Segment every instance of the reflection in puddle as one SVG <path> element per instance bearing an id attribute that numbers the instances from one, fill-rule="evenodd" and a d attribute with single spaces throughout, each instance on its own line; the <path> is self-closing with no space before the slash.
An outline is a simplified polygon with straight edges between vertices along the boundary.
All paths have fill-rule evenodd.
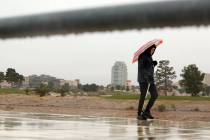
<path id="1" fill-rule="evenodd" d="M 176 140 L 187 139 L 191 140 L 196 139 L 210 139 L 210 123 L 198 122 L 184 122 L 184 123 L 168 121 L 152 120 L 154 121 L 137 121 L 136 119 L 118 118 L 106 118 L 78 116 L 65 115 L 47 114 L 20 113 L 4 112 L 0 112 L 0 139 L 5 140 L 57 140 L 81 140 L 85 139 L 90 140 L 98 139 L 103 140 L 156 140 L 156 139 L 167 140 L 171 139 Z"/>

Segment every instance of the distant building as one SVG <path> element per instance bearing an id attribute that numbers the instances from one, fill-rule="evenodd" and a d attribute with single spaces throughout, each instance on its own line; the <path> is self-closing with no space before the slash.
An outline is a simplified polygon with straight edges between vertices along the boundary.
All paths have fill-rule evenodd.
<path id="1" fill-rule="evenodd" d="M 210 74 L 208 73 L 206 73 L 204 77 L 203 83 L 209 86 L 210 86 Z"/>
<path id="2" fill-rule="evenodd" d="M 29 82 L 29 77 L 24 77 L 24 81 L 22 82 L 22 86 L 23 88 L 27 88 L 30 87 Z"/>
<path id="3" fill-rule="evenodd" d="M 125 63 L 126 62 L 118 61 L 117 61 L 112 68 L 111 73 L 111 84 L 114 86 L 124 86 L 126 85 L 127 77 L 127 67 Z"/>
<path id="4" fill-rule="evenodd" d="M 178 88 L 176 89 L 180 89 L 181 87 L 179 83 L 180 82 L 176 82 L 171 85 Z"/>
<path id="5" fill-rule="evenodd" d="M 62 86 L 66 84 L 69 84 L 69 86 L 74 87 L 78 87 L 80 83 L 80 80 L 79 79 L 73 80 L 62 80 L 64 79 L 60 80 L 60 86 Z"/>
<path id="6" fill-rule="evenodd" d="M 78 87 L 80 84 L 80 80 L 79 79 L 75 79 L 75 80 L 77 84 Z"/>
<path id="7" fill-rule="evenodd" d="M 36 75 L 33 75 L 29 76 L 29 84 L 30 88 L 36 88 L 40 86 L 41 84 L 42 83 L 49 84 L 49 82 L 52 82 L 54 87 L 56 87 L 56 88 L 60 86 L 60 79 L 55 79 L 57 78 L 47 75 L 42 75 L 38 76 Z"/>
<path id="8" fill-rule="evenodd" d="M 48 85 L 49 83 L 50 82 L 44 81 L 42 81 L 41 84 Z"/>
<path id="9" fill-rule="evenodd" d="M 12 86 L 12 84 L 7 82 L 5 79 L 4 81 L 0 83 L 0 87 L 3 88 L 11 88 Z"/>
<path id="10" fill-rule="evenodd" d="M 131 80 L 126 80 L 126 86 L 125 84 L 126 88 L 128 88 L 130 91 L 132 87 L 131 83 Z"/>

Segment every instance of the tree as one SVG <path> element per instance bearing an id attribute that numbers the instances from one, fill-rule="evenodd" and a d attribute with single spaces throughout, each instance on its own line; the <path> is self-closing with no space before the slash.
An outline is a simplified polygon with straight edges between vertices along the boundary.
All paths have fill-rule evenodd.
<path id="1" fill-rule="evenodd" d="M 25 92 L 28 96 L 29 94 L 30 90 L 31 89 L 27 88 L 26 87 Z"/>
<path id="2" fill-rule="evenodd" d="M 121 86 L 121 90 L 125 90 L 127 88 L 125 86 Z"/>
<path id="3" fill-rule="evenodd" d="M 203 84 L 202 82 L 204 78 L 205 74 L 200 71 L 199 71 L 198 67 L 194 64 L 190 64 L 192 65 L 185 66 L 183 70 L 182 71 L 181 75 L 180 75 L 183 79 L 179 81 L 180 86 L 184 88 L 185 89 L 187 93 L 191 93 L 192 96 L 198 96 L 198 94 L 203 88 Z"/>
<path id="4" fill-rule="evenodd" d="M 37 93 L 39 93 L 40 97 L 45 96 L 48 92 L 49 94 L 49 90 L 48 85 L 42 83 L 40 86 L 40 88 L 39 86 L 36 90 Z"/>
<path id="5" fill-rule="evenodd" d="M 105 89 L 103 85 L 99 86 L 100 91 L 101 90 L 104 90 Z"/>
<path id="6" fill-rule="evenodd" d="M 16 70 L 12 68 L 8 68 L 6 72 L 5 78 L 7 82 L 11 83 L 13 87 L 15 85 L 16 85 L 20 86 L 22 83 L 23 80 L 24 82 L 24 77 L 25 76 L 21 75 L 15 71 Z"/>
<path id="7" fill-rule="evenodd" d="M 126 86 L 126 91 L 130 91 L 129 86 Z"/>
<path id="8" fill-rule="evenodd" d="M 23 81 L 25 81 L 25 80 L 24 76 L 17 73 L 16 74 L 17 78 L 16 76 L 17 80 L 17 81 L 16 85 L 17 83 L 19 87 L 21 86 Z"/>
<path id="9" fill-rule="evenodd" d="M 17 74 L 15 70 L 16 69 L 8 68 L 6 72 L 6 76 L 5 77 L 6 81 L 12 84 L 19 82 L 18 81 Z"/>
<path id="10" fill-rule="evenodd" d="M 54 89 L 54 83 L 51 81 L 48 82 L 48 87 L 50 91 L 53 91 Z"/>
<path id="11" fill-rule="evenodd" d="M 0 72 L 0 83 L 5 79 L 4 72 Z"/>
<path id="12" fill-rule="evenodd" d="M 119 85 L 114 86 L 116 87 L 116 90 L 121 90 L 121 86 Z"/>
<path id="13" fill-rule="evenodd" d="M 87 84 L 82 86 L 82 90 L 86 92 L 94 92 L 98 91 L 99 88 L 100 87 L 95 84 L 89 84 L 91 85 Z"/>
<path id="14" fill-rule="evenodd" d="M 70 89 L 69 83 L 65 83 L 59 90 L 59 94 L 60 92 L 62 97 L 66 95 L 64 94 L 67 93 L 71 90 Z"/>
<path id="15" fill-rule="evenodd" d="M 163 60 L 159 61 L 159 64 L 155 73 L 156 84 L 157 84 L 158 89 L 161 89 L 165 91 L 165 95 L 167 96 L 167 91 L 173 90 L 172 89 L 172 79 L 174 79 L 178 76 L 176 76 L 176 71 L 175 73 L 174 68 L 169 66 L 170 61 L 168 60 Z"/>
<path id="16" fill-rule="evenodd" d="M 113 87 L 112 85 L 110 90 L 113 91 L 114 91 L 114 85 Z"/>

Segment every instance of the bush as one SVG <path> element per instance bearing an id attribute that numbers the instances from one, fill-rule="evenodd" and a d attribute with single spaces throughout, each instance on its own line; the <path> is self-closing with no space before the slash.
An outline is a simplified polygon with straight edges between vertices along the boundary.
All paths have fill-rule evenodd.
<path id="1" fill-rule="evenodd" d="M 25 91 L 26 95 L 30 95 L 29 94 L 31 90 L 28 88 L 27 88 L 23 91 Z"/>
<path id="2" fill-rule="evenodd" d="M 86 92 L 97 92 L 99 90 L 99 86 L 95 84 L 89 84 L 91 85 L 87 84 L 86 85 L 82 85 L 82 90 Z"/>
<path id="3" fill-rule="evenodd" d="M 166 106 L 162 104 L 157 106 L 159 107 L 157 108 L 159 112 L 163 112 L 166 111 Z"/>
<path id="4" fill-rule="evenodd" d="M 171 104 L 171 109 L 174 111 L 176 111 L 176 106 L 173 104 Z"/>
<path id="5" fill-rule="evenodd" d="M 201 110 L 197 107 L 196 108 L 192 109 L 192 111 L 196 111 L 196 112 Z"/>
<path id="6" fill-rule="evenodd" d="M 0 94 L 25 94 L 25 91 L 21 89 L 15 88 L 0 88 Z"/>
<path id="7" fill-rule="evenodd" d="M 48 92 L 49 94 L 49 89 L 47 85 L 43 84 L 41 84 L 39 88 L 36 89 L 36 92 L 39 93 L 40 97 L 42 97 L 46 95 Z"/>
<path id="8" fill-rule="evenodd" d="M 134 107 L 132 106 L 130 106 L 125 109 L 127 110 L 134 110 Z"/>

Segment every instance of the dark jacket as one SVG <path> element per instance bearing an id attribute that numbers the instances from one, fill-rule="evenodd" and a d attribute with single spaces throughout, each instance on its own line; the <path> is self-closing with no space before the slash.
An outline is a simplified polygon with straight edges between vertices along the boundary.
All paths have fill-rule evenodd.
<path id="1" fill-rule="evenodd" d="M 141 83 L 145 82 L 150 83 L 154 83 L 154 68 L 152 56 L 148 53 L 144 53 L 139 56 L 138 65 L 138 82 Z"/>

